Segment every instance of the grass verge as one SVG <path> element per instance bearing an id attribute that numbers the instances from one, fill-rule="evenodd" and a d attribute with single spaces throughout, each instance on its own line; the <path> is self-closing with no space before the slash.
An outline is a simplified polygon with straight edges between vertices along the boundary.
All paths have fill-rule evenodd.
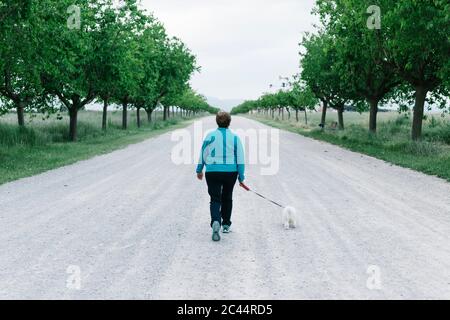
<path id="1" fill-rule="evenodd" d="M 99 155 L 108 153 L 131 144 L 137 143 L 175 129 L 185 127 L 191 123 L 194 119 L 171 119 L 165 122 L 157 121 L 150 125 L 144 125 L 139 129 L 133 125 L 127 130 L 122 130 L 118 124 L 110 122 L 108 130 L 104 132 L 90 122 L 94 119 L 98 121 L 98 115 L 91 115 L 85 116 L 85 121 L 81 120 L 79 124 L 79 141 L 75 143 L 67 142 L 67 124 L 63 122 L 37 123 L 29 124 L 24 128 L 20 128 L 15 124 L 0 121 L 0 185 L 18 179 L 35 175 L 53 169 L 67 165 Z"/>
<path id="2" fill-rule="evenodd" d="M 428 119 L 424 124 L 424 139 L 419 142 L 412 142 L 409 137 L 410 131 L 410 119 L 400 116 L 394 119 L 379 123 L 378 135 L 370 134 L 365 126 L 359 123 L 350 123 L 344 131 L 328 129 L 323 131 L 315 127 L 306 126 L 292 121 L 274 120 L 259 116 L 249 116 L 249 118 L 270 126 L 300 134 L 314 139 L 327 142 L 344 148 L 380 159 L 390 163 L 445 179 L 450 182 L 450 123 L 446 120 Z"/>

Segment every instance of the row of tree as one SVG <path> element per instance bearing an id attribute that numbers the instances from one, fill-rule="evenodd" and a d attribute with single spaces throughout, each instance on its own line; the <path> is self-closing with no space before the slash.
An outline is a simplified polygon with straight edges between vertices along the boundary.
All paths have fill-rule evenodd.
<path id="1" fill-rule="evenodd" d="M 307 112 L 310 110 L 314 110 L 318 103 L 319 102 L 312 91 L 307 86 L 301 86 L 301 82 L 297 81 L 290 84 L 291 86 L 290 90 L 281 90 L 275 93 L 266 93 L 257 100 L 253 101 L 252 100 L 246 101 L 232 110 L 232 114 L 250 113 L 255 111 L 260 114 L 270 115 L 273 119 L 276 113 L 277 111 L 279 115 L 283 120 L 285 111 L 288 113 L 288 118 L 291 118 L 291 111 L 292 109 L 295 113 L 296 120 L 299 121 L 299 112 L 305 112 L 305 121 L 308 122 Z"/>
<path id="2" fill-rule="evenodd" d="M 347 105 L 352 105 L 359 111 L 370 111 L 369 131 L 377 133 L 377 116 L 380 104 L 391 99 L 399 104 L 401 109 L 406 109 L 413 104 L 412 140 L 420 139 L 426 103 L 437 105 L 446 112 L 449 108 L 448 101 L 450 86 L 450 4 L 447 0 L 431 0 L 427 1 L 413 0 L 396 1 L 386 0 L 317 0 L 314 12 L 320 17 L 321 26 L 316 34 L 306 34 L 300 44 L 302 48 L 301 57 L 300 86 L 313 93 L 323 106 L 322 125 L 325 125 L 326 113 L 329 107 L 336 109 L 339 115 L 339 127 L 344 129 L 344 119 L 343 114 Z M 253 108 L 263 107 L 259 102 L 253 102 Z"/>
<path id="3" fill-rule="evenodd" d="M 181 40 L 168 36 L 163 25 L 154 17 L 138 7 L 137 0 L 114 1 L 110 0 L 38 0 L 0 0 L 0 94 L 3 113 L 14 108 L 17 112 L 19 126 L 24 126 L 24 112 L 29 111 L 50 112 L 62 104 L 68 112 L 70 119 L 70 140 L 77 140 L 77 114 L 90 103 L 97 101 L 103 104 L 103 129 L 107 124 L 107 109 L 113 103 L 122 106 L 123 114 L 122 125 L 125 130 L 128 124 L 128 110 L 133 107 L 138 113 L 138 125 L 140 125 L 140 111 L 145 110 L 150 121 L 153 112 L 160 105 L 164 105 L 164 120 L 169 116 L 169 105 L 191 112 L 204 111 L 215 112 L 216 110 L 207 104 L 205 98 L 193 92 L 188 83 L 193 73 L 198 70 L 195 57 Z"/>

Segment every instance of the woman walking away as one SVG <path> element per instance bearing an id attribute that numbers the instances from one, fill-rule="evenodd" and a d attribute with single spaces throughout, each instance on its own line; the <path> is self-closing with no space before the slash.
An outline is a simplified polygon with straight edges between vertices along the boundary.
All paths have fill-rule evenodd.
<path id="1" fill-rule="evenodd" d="M 233 190 L 237 180 L 242 184 L 245 179 L 245 157 L 241 139 L 229 129 L 231 122 L 231 117 L 229 113 L 223 112 L 219 112 L 216 117 L 216 121 L 219 128 L 208 135 L 203 143 L 200 159 L 197 169 L 197 176 L 199 180 L 203 180 L 204 175 L 203 170 L 206 165 L 206 179 L 208 187 L 208 192 L 211 198 L 210 206 L 211 216 L 211 226 L 213 230 L 212 241 L 220 241 L 220 230 L 223 226 L 223 233 L 229 233 L 232 223 L 231 219 L 233 203 Z"/>

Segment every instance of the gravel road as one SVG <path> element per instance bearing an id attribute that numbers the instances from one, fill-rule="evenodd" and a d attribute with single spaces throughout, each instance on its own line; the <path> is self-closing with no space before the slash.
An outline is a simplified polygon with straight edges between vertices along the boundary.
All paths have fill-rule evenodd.
<path id="1" fill-rule="evenodd" d="M 221 243 L 213 243 L 210 238 L 208 200 L 205 183 L 195 180 L 194 165 L 176 165 L 170 160 L 174 144 L 169 133 L 103 156 L 0 186 L 0 298 L 7 299 L 334 299 L 450 299 L 450 183 L 288 132 L 280 132 L 280 170 L 276 176 L 261 176 L 259 165 L 248 166 L 247 183 L 256 190 L 298 210 L 300 228 L 288 231 L 283 230 L 280 209 L 241 189 L 236 190 L 233 233 L 223 236 Z M 269 129 L 262 124 L 243 118 L 236 118 L 232 127 L 246 129 Z M 214 123 L 212 118 L 204 118 L 203 127 L 212 128 Z"/>

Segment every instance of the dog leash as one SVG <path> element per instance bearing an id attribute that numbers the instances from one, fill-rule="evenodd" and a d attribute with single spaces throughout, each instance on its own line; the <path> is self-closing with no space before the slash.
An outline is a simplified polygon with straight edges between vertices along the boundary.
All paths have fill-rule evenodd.
<path id="1" fill-rule="evenodd" d="M 261 198 L 266 200 L 279 207 L 284 209 L 286 207 L 266 197 L 259 193 L 252 190 L 247 186 L 243 183 L 240 183 L 240 186 L 244 189 L 249 192 L 251 192 L 255 194 Z"/>

